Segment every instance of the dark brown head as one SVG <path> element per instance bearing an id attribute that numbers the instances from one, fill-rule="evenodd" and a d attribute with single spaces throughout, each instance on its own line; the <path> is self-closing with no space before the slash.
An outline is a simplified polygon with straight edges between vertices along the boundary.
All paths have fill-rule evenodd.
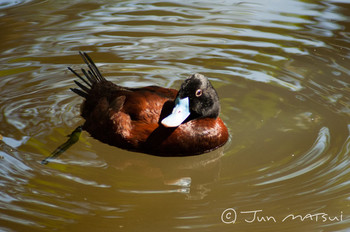
<path id="1" fill-rule="evenodd" d="M 192 120 L 198 118 L 217 118 L 220 111 L 220 107 L 219 98 L 215 90 L 208 79 L 208 78 L 201 74 L 196 73 L 187 78 L 182 84 L 175 101 L 175 106 L 172 113 L 167 117 L 162 120 L 162 124 L 167 127 L 177 127 L 187 119 Z"/>

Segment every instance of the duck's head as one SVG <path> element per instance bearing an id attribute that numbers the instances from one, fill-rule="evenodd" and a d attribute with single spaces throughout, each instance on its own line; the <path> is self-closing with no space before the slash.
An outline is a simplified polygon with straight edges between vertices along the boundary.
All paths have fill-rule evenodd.
<path id="1" fill-rule="evenodd" d="M 196 73 L 187 78 L 183 83 L 179 91 L 175 100 L 175 105 L 171 114 L 162 120 L 161 123 L 166 127 L 177 127 L 187 119 L 191 120 L 198 118 L 217 118 L 219 114 L 220 110 L 220 106 L 219 99 L 217 93 L 209 81 L 208 78 L 203 75 Z"/>

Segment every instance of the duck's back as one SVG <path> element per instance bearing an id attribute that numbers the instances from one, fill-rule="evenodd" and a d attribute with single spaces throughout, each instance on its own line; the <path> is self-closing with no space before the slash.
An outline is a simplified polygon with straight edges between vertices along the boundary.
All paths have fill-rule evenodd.
<path id="1" fill-rule="evenodd" d="M 143 146 L 151 133 L 158 127 L 161 116 L 168 114 L 173 106 L 173 102 L 177 92 L 176 90 L 152 86 L 140 88 L 124 88 L 107 81 L 102 81 L 94 84 L 91 89 L 82 106 L 82 115 L 86 121 L 83 127 L 88 132 L 94 137 L 106 143 L 128 149 L 136 149 Z"/>

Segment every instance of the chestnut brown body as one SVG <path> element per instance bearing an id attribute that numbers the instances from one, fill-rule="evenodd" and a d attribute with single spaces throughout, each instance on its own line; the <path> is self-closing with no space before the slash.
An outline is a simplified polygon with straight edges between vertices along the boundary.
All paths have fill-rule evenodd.
<path id="1" fill-rule="evenodd" d="M 154 86 L 150 86 L 141 88 L 129 88 L 116 85 L 102 77 L 97 68 L 89 57 L 85 53 L 81 55 L 90 67 L 90 71 L 84 73 L 88 79 L 84 81 L 89 87 L 83 86 L 76 82 L 81 89 L 71 89 L 76 93 L 85 98 L 82 108 L 81 114 L 86 120 L 82 128 L 87 131 L 95 138 L 105 143 L 125 149 L 162 156 L 177 156 L 194 155 L 210 151 L 225 144 L 228 139 L 228 132 L 226 127 L 223 122 L 219 117 L 213 118 L 200 117 L 187 120 L 176 127 L 166 127 L 161 124 L 161 120 L 171 113 L 174 106 L 175 99 L 178 94 L 177 90 Z M 73 71 L 77 75 L 82 79 L 83 78 Z"/>

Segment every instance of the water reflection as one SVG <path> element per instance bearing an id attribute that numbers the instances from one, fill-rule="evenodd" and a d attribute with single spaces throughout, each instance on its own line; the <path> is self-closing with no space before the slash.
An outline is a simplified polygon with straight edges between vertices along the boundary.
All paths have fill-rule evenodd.
<path id="1" fill-rule="evenodd" d="M 17 1 L 9 0 L 1 0 L 0 3 L 0 9 L 3 9 L 13 7 L 17 5 L 24 4 L 30 2 L 30 0 L 15 0 Z"/>
<path id="2" fill-rule="evenodd" d="M 0 134 L 4 137 L 0 144 L 0 231 L 46 231 L 55 229 L 59 231 L 124 230 L 154 230 L 267 231 L 346 231 L 350 228 L 348 191 L 350 86 L 349 79 L 349 40 L 350 6 L 347 1 L 337 0 L 311 1 L 232 1 L 170 2 L 162 1 L 144 2 L 128 0 L 116 2 L 106 0 L 96 3 L 76 0 L 71 2 L 47 1 L 17 1 L 15 5 L 1 4 L 0 23 L 3 33 L 0 49 L 0 93 Z M 74 85 L 66 67 L 81 68 L 78 50 L 91 52 L 102 72 L 111 80 L 119 84 L 130 86 L 158 85 L 177 88 L 185 77 L 194 72 L 200 72 L 210 77 L 221 98 L 221 116 L 230 130 L 231 140 L 220 151 L 196 157 L 170 158 L 154 157 L 113 148 L 92 139 L 87 133 L 83 133 L 81 140 L 48 166 L 40 165 L 40 161 L 51 153 L 81 122 L 79 107 L 81 100 L 68 90 Z M 308 214 L 322 212 L 335 216 L 343 213 L 344 219 L 340 222 L 291 221 L 273 224 L 243 223 L 228 226 L 220 221 L 221 212 L 230 207 L 240 211 L 262 209 L 266 215 Z"/>

